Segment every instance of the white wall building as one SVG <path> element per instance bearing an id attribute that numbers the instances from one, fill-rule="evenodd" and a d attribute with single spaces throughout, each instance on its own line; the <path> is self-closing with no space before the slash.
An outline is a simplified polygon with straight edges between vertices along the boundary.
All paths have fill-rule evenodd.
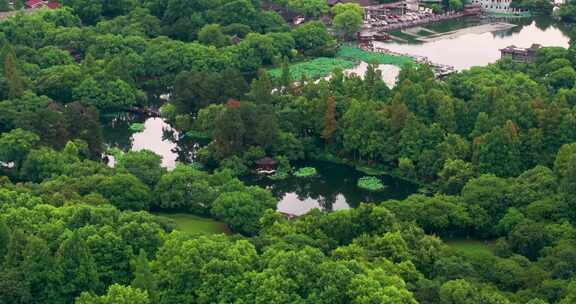
<path id="1" fill-rule="evenodd" d="M 483 11 L 490 12 L 510 12 L 514 10 L 510 7 L 512 0 L 471 0 L 470 4 L 476 4 L 481 6 Z"/>

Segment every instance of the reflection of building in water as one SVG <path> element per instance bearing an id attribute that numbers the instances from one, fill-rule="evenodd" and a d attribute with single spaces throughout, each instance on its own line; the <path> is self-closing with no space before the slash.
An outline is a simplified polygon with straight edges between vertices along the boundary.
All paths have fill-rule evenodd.
<path id="1" fill-rule="evenodd" d="M 538 44 L 534 44 L 529 48 L 520 48 L 513 45 L 500 50 L 501 54 L 501 58 L 508 57 L 517 62 L 521 62 L 526 63 L 532 62 L 535 60 L 537 51 L 542 47 Z"/>

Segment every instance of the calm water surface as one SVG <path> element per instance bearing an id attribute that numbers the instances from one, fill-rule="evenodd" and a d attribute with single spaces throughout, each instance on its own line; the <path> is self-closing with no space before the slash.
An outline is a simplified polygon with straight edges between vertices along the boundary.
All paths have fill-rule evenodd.
<path id="1" fill-rule="evenodd" d="M 183 162 L 187 162 L 191 160 L 193 154 L 190 143 L 183 140 L 179 140 L 178 132 L 174 129 L 162 118 L 147 118 L 137 115 L 124 113 L 105 118 L 103 132 L 105 140 L 109 147 L 115 147 L 125 151 L 134 150 L 132 151 L 149 150 L 161 156 L 162 156 L 162 166 L 172 170 L 175 166 L 177 161 Z M 129 127 L 133 123 L 144 123 L 145 129 L 141 132 L 132 132 Z"/>
<path id="2" fill-rule="evenodd" d="M 398 52 L 429 57 L 432 62 L 454 66 L 458 70 L 468 69 L 473 66 L 483 66 L 497 61 L 500 57 L 499 49 L 512 45 L 520 47 L 529 47 L 534 43 L 540 44 L 544 46 L 553 46 L 568 47 L 570 38 L 566 35 L 567 31 L 562 25 L 555 22 L 550 18 L 540 18 L 536 19 L 520 19 L 496 20 L 517 25 L 507 30 L 477 34 L 473 33 L 467 33 L 453 37 L 426 42 L 419 42 L 397 32 L 398 36 L 402 35 L 402 38 L 406 38 L 407 42 L 395 42 L 377 43 L 382 47 Z M 442 33 L 460 30 L 464 28 L 490 22 L 476 18 L 468 19 L 453 20 L 422 27 L 438 33 Z"/>
<path id="3" fill-rule="evenodd" d="M 308 178 L 289 177 L 285 180 L 273 181 L 263 176 L 253 176 L 244 179 L 245 183 L 267 187 L 279 201 L 277 207 L 279 211 L 291 214 L 302 215 L 315 208 L 327 211 L 352 208 L 357 206 L 362 202 L 380 202 L 390 199 L 403 199 L 417 191 L 419 187 L 408 182 L 388 176 L 379 177 L 386 186 L 385 191 L 375 192 L 363 190 L 357 187 L 357 180 L 365 175 L 349 166 L 325 162 L 309 162 L 296 164 L 300 167 L 309 166 L 316 168 L 319 176 Z"/>

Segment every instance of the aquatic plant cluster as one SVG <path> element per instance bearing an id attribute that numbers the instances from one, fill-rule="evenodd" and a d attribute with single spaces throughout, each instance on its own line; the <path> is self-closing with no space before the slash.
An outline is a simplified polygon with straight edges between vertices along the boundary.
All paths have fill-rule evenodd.
<path id="1" fill-rule="evenodd" d="M 317 175 L 317 171 L 315 168 L 311 167 L 303 167 L 294 172 L 294 176 L 301 178 L 305 178 L 312 177 Z"/>
<path id="2" fill-rule="evenodd" d="M 363 177 L 358 180 L 357 184 L 359 188 L 370 191 L 383 191 L 386 187 L 382 182 L 381 180 L 376 177 L 372 176 L 366 176 L 368 177 Z"/>
<path id="3" fill-rule="evenodd" d="M 343 70 L 350 69 L 357 65 L 355 62 L 350 60 L 338 58 L 329 58 L 321 57 L 306 61 L 297 63 L 290 65 L 290 75 L 292 79 L 299 80 L 303 78 L 310 79 L 317 79 L 329 75 L 335 68 L 339 68 Z M 282 68 L 275 68 L 268 71 L 272 78 L 280 78 L 282 74 Z"/>

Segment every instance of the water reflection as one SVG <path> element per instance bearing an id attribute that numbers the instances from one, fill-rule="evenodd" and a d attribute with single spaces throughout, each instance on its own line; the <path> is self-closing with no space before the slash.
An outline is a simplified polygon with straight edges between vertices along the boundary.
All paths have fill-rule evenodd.
<path id="1" fill-rule="evenodd" d="M 452 65 L 459 70 L 467 69 L 473 66 L 483 66 L 496 61 L 500 58 L 500 49 L 510 45 L 515 45 L 519 47 L 528 47 L 535 43 L 545 46 L 555 46 L 568 47 L 570 39 L 565 28 L 550 18 L 540 18 L 538 19 L 518 19 L 502 21 L 514 24 L 518 26 L 505 30 L 478 34 L 472 33 L 465 33 L 459 36 L 436 40 L 423 43 L 413 40 L 405 42 L 393 42 L 379 43 L 380 46 L 396 52 L 425 56 L 435 63 Z M 462 19 L 425 26 L 426 28 L 438 33 L 445 33 L 488 22 L 487 20 L 471 19 Z"/>
<path id="2" fill-rule="evenodd" d="M 104 138 L 109 147 L 113 147 L 118 148 L 123 151 L 137 151 L 146 149 L 162 156 L 162 166 L 170 170 L 174 168 L 177 162 L 191 162 L 194 155 L 193 151 L 197 148 L 197 145 L 180 138 L 178 132 L 162 118 L 145 117 L 128 113 L 122 113 L 106 118 L 104 124 Z M 130 130 L 130 125 L 134 123 L 144 123 L 144 130 L 140 132 L 134 132 Z"/>
<path id="3" fill-rule="evenodd" d="M 381 71 L 382 79 L 386 84 L 389 88 L 393 88 L 395 86 L 396 80 L 400 72 L 400 67 L 393 65 L 383 64 L 378 66 L 377 70 Z M 355 67 L 344 71 L 346 75 L 350 75 L 355 74 L 363 78 L 366 72 L 368 67 L 368 63 L 362 61 Z M 326 77 L 329 78 L 331 77 Z"/>
<path id="4" fill-rule="evenodd" d="M 387 176 L 379 177 L 387 187 L 383 192 L 371 192 L 363 190 L 357 187 L 357 180 L 365 175 L 349 166 L 323 162 L 298 163 L 297 166 L 311 166 L 316 168 L 319 173 L 317 177 L 309 178 L 299 178 L 293 177 L 280 181 L 273 181 L 263 177 L 253 176 L 244 179 L 245 183 L 267 187 L 279 201 L 277 207 L 279 211 L 291 214 L 300 215 L 307 213 L 312 209 L 317 208 L 327 211 L 352 208 L 363 202 L 380 202 L 390 199 L 402 199 L 417 191 L 417 186 L 407 182 Z"/>
<path id="5" fill-rule="evenodd" d="M 162 166 L 171 169 L 175 167 L 178 156 L 179 148 L 177 144 L 178 134 L 172 127 L 161 118 L 149 118 L 144 122 L 145 128 L 142 132 L 134 134 L 131 139 L 132 145 L 131 150 L 138 151 L 146 149 L 162 156 Z"/>

